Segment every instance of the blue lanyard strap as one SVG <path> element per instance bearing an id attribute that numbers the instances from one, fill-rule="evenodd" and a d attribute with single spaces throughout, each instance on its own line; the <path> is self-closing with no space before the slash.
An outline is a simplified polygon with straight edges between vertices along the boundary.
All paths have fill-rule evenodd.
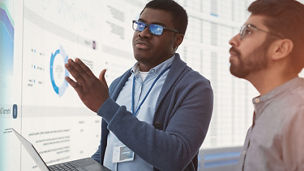
<path id="1" fill-rule="evenodd" d="M 136 116 L 139 110 L 149 94 L 154 86 L 158 80 L 166 71 L 170 69 L 171 65 L 169 66 L 160 73 L 154 81 L 151 86 L 144 98 L 141 102 L 139 106 L 138 107 L 135 112 L 134 112 L 135 96 L 134 98 L 135 94 L 135 76 L 133 76 L 133 80 L 132 93 L 132 114 Z"/>

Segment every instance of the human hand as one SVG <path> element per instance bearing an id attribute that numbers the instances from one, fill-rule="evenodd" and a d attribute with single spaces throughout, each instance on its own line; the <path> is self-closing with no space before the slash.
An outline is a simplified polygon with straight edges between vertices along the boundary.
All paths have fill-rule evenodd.
<path id="1" fill-rule="evenodd" d="M 106 69 L 102 70 L 100 74 L 98 79 L 93 73 L 80 59 L 76 58 L 74 62 L 71 58 L 65 66 L 72 76 L 74 77 L 75 81 L 68 77 L 65 78 L 68 83 L 73 87 L 78 94 L 83 103 L 90 109 L 95 112 L 99 111 L 98 110 L 104 102 L 109 96 L 108 90 L 108 86 L 105 79 L 105 75 Z"/>

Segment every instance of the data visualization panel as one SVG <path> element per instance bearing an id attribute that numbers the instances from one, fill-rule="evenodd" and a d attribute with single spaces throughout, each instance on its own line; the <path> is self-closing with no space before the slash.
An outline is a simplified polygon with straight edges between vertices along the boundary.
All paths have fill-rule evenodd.
<path id="1" fill-rule="evenodd" d="M 80 58 L 95 72 L 98 65 L 104 67 L 105 60 L 102 57 L 99 47 L 101 41 L 97 39 L 99 32 L 97 19 L 103 16 L 94 10 L 84 10 L 90 8 L 95 5 L 102 4 L 100 1 L 91 1 L 91 3 L 80 1 L 44 0 L 40 1 L 28 0 L 24 0 L 24 7 L 23 47 L 22 80 L 22 132 L 25 137 L 34 144 L 38 151 L 46 162 L 49 165 L 90 156 L 96 151 L 100 140 L 100 132 L 101 118 L 91 111 L 86 108 L 80 100 L 76 92 L 68 84 L 64 77 L 71 76 L 65 68 L 68 59 Z M 28 154 L 26 152 L 21 154 L 21 164 L 22 170 L 39 170 Z"/>
<path id="2" fill-rule="evenodd" d="M 21 121 L 18 115 L 19 115 L 21 100 L 21 57 L 22 52 L 20 50 L 22 46 L 21 31 L 21 18 L 20 13 L 22 13 L 22 3 L 9 0 L 0 0 L 0 152 L 0 171 L 9 170 L 13 170 L 20 167 L 20 158 L 18 157 L 20 154 L 20 147 L 18 142 L 14 141 L 13 137 L 8 135 L 6 128 L 13 127 L 20 131 Z M 16 162 L 13 166 L 11 162 L 14 157 Z M 14 146 L 14 148 L 10 147 Z"/>
<path id="3" fill-rule="evenodd" d="M 80 58 L 93 72 L 97 77 L 102 69 L 107 68 L 106 79 L 109 85 L 113 80 L 135 64 L 132 47 L 133 30 L 132 25 L 132 20 L 137 19 L 148 0 L 13 0 L 0 0 L 0 152 L 0 171 L 35 171 L 39 170 L 29 155 L 23 148 L 15 136 L 9 132 L 9 128 L 14 128 L 35 145 L 38 151 L 47 164 L 52 164 L 91 156 L 96 150 L 100 141 L 101 118 L 85 107 L 72 87 L 65 81 L 65 77 L 71 75 L 65 68 L 68 59 Z M 183 42 L 177 51 L 188 65 L 211 81 L 214 92 L 214 110 L 210 126 L 205 140 L 201 148 L 206 149 L 226 147 L 242 146 L 248 129 L 252 122 L 253 107 L 250 99 L 259 94 L 248 82 L 234 77 L 229 72 L 229 40 L 235 35 L 246 20 L 249 14 L 246 10 L 252 0 L 175 0 L 187 10 L 189 18 L 188 28 Z M 304 0 L 298 0 L 303 4 Z"/>

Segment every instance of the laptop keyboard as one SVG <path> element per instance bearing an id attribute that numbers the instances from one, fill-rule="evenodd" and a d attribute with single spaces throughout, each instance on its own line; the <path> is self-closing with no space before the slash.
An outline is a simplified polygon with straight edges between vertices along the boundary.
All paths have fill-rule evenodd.
<path id="1" fill-rule="evenodd" d="M 49 166 L 49 170 L 52 171 L 79 171 L 73 163 L 61 163 L 63 164 L 52 165 L 54 166 Z"/>

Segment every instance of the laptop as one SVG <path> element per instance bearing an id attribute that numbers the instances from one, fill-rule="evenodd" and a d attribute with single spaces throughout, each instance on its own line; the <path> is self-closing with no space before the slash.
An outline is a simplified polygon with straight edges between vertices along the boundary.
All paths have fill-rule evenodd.
<path id="1" fill-rule="evenodd" d="M 67 162 L 48 166 L 46 164 L 37 151 L 33 145 L 15 130 L 12 128 L 11 130 L 14 132 L 17 137 L 21 142 L 26 150 L 30 155 L 36 163 L 38 167 L 39 167 L 41 171 L 110 171 L 110 170 L 103 166 L 92 158 L 86 158 Z"/>

